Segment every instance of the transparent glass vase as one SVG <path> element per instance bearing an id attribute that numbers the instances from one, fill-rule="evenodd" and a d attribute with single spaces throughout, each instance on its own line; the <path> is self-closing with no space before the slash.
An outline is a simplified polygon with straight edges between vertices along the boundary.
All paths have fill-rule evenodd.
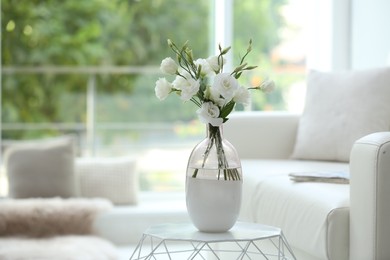
<path id="1" fill-rule="evenodd" d="M 207 124 L 207 137 L 197 145 L 193 150 L 189 158 L 186 176 L 186 200 L 187 210 L 191 220 L 198 229 L 203 232 L 224 232 L 229 230 L 234 225 L 238 218 L 241 204 L 242 184 L 242 174 L 241 163 L 236 150 L 233 145 L 224 138 L 222 126 L 217 127 Z"/>

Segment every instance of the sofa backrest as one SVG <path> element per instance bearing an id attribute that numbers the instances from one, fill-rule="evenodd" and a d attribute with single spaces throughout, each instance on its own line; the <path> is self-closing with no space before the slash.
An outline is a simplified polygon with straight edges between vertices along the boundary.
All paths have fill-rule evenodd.
<path id="1" fill-rule="evenodd" d="M 274 112 L 260 112 L 234 112 L 229 118 L 224 127 L 224 134 L 227 140 L 230 141 L 237 150 L 241 159 L 287 159 L 291 156 L 295 143 L 296 136 L 300 115 L 282 111 Z"/>

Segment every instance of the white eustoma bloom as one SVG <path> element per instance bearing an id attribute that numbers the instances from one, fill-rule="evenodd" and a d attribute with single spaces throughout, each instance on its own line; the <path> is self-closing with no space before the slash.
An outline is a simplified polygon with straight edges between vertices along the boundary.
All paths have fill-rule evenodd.
<path id="1" fill-rule="evenodd" d="M 166 57 L 168 58 L 163 59 L 160 66 L 160 70 L 164 73 L 172 75 L 176 74 L 177 70 L 178 70 L 178 66 L 174 60 L 170 57 Z"/>
<path id="2" fill-rule="evenodd" d="M 198 116 L 201 122 L 208 124 L 209 123 L 214 126 L 218 126 L 222 125 L 223 121 L 223 119 L 219 117 L 220 112 L 219 107 L 214 104 L 211 102 L 206 102 L 202 104 L 202 105 L 197 111 Z"/>
<path id="3" fill-rule="evenodd" d="M 223 64 L 219 64 L 218 56 L 212 56 L 208 58 L 207 57 L 207 61 L 212 70 L 217 73 L 220 69 L 221 67 L 225 62 L 225 58 L 223 58 L 220 60 L 222 63 Z"/>
<path id="4" fill-rule="evenodd" d="M 275 84 L 274 81 L 270 80 L 267 80 L 263 82 L 260 86 L 260 88 L 263 92 L 268 93 L 272 92 L 275 88 Z"/>
<path id="5" fill-rule="evenodd" d="M 207 61 L 206 59 L 198 59 L 194 62 L 197 67 L 200 65 L 201 67 L 201 74 L 202 76 L 213 75 L 214 72 L 210 65 Z"/>
<path id="6" fill-rule="evenodd" d="M 196 80 L 192 78 L 184 78 L 181 76 L 177 76 L 173 83 L 174 88 L 180 90 L 180 98 L 184 101 L 188 101 L 199 91 L 200 85 L 199 81 Z"/>
<path id="7" fill-rule="evenodd" d="M 219 107 L 223 107 L 227 102 L 220 94 L 216 89 L 211 87 L 212 88 L 208 88 L 207 94 L 207 98 L 213 101 L 214 103 L 215 104 L 219 106 Z"/>
<path id="8" fill-rule="evenodd" d="M 160 79 L 156 81 L 155 92 L 156 95 L 159 100 L 163 100 L 168 96 L 172 89 L 172 84 L 168 82 L 165 78 L 158 78 Z"/>
<path id="9" fill-rule="evenodd" d="M 174 88 L 176 89 L 180 89 L 178 90 L 182 89 L 183 86 L 186 85 L 186 78 L 178 75 L 172 83 Z"/>
<path id="10" fill-rule="evenodd" d="M 241 86 L 236 92 L 234 98 L 233 96 L 233 101 L 237 103 L 242 103 L 240 104 L 248 105 L 250 100 L 250 94 L 249 90 L 245 87 Z"/>
<path id="11" fill-rule="evenodd" d="M 236 91 L 239 87 L 239 83 L 238 82 L 233 76 L 228 73 L 220 73 L 215 76 L 214 81 L 213 87 L 215 91 L 216 91 L 227 100 L 228 103 L 234 96 Z"/>

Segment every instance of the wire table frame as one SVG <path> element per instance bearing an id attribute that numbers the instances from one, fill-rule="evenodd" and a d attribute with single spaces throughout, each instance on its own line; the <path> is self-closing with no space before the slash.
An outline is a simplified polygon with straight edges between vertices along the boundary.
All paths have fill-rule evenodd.
<path id="1" fill-rule="evenodd" d="M 144 232 L 139 242 L 130 259 L 131 260 L 182 260 L 186 259 L 191 260 L 257 260 L 261 259 L 280 260 L 296 260 L 295 256 L 280 228 L 253 223 L 237 222 L 230 231 L 222 233 L 207 233 L 198 231 L 191 223 L 169 224 L 164 224 L 152 226 Z"/>

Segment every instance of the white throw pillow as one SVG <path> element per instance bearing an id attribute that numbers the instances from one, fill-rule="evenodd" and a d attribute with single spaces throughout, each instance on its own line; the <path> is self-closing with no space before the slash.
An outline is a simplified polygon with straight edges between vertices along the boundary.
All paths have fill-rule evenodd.
<path id="1" fill-rule="evenodd" d="M 298 159 L 340 161 L 349 161 L 350 152 L 354 142 L 358 139 L 370 133 L 390 130 L 390 67 L 384 68 L 361 71 L 355 71 L 339 73 L 326 73 L 314 71 L 309 72 L 307 84 L 307 91 L 304 111 L 300 119 L 295 147 L 291 158 Z"/>
<path id="2" fill-rule="evenodd" d="M 40 140 L 21 142 L 11 146 L 5 151 L 5 164 L 9 187 L 9 196 L 13 198 L 50 197 L 61 197 L 65 198 L 75 196 L 74 159 L 74 148 L 73 139 L 67 137 L 44 140 Z"/>
<path id="3" fill-rule="evenodd" d="M 123 157 L 124 158 L 77 158 L 75 170 L 77 178 L 79 181 L 79 194 L 81 197 L 94 198 L 105 198 L 116 204 L 136 204 L 138 200 L 138 180 L 136 174 L 136 163 L 135 159 Z"/>

